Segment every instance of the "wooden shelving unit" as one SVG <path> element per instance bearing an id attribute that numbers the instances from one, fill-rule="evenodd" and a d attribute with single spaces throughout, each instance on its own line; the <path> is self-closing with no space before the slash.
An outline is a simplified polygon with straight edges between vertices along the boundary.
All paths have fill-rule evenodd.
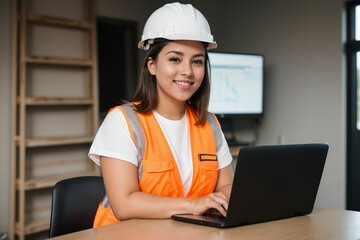
<path id="1" fill-rule="evenodd" d="M 13 79 L 13 109 L 12 190 L 12 199 L 10 239 L 43 239 L 49 227 L 51 199 L 51 190 L 55 183 L 63 179 L 77 176 L 92 175 L 98 175 L 99 170 L 87 157 L 88 150 L 98 127 L 97 67 L 95 53 L 95 37 L 96 25 L 92 0 L 59 1 L 15 0 L 14 5 L 14 41 L 16 48 L 13 62 L 16 66 Z M 57 44 L 52 44 L 53 34 L 60 36 L 56 40 Z M 71 9 L 71 14 L 78 10 L 73 19 L 69 15 L 69 11 L 65 9 Z M 45 9 L 50 9 L 48 14 Z M 71 51 L 75 49 L 80 51 Z"/>

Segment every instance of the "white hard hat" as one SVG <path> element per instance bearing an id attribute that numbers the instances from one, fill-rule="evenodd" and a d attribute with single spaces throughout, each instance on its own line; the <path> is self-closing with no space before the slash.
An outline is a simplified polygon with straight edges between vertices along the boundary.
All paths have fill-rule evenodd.
<path id="1" fill-rule="evenodd" d="M 203 14 L 190 4 L 181 4 L 177 2 L 175 3 L 169 3 L 158 9 L 149 17 L 145 25 L 141 39 L 141 40 L 138 44 L 138 48 L 147 50 L 156 38 L 164 38 L 170 40 L 193 40 L 208 43 L 208 49 L 213 49 L 217 47 L 210 30 L 209 24 Z"/>

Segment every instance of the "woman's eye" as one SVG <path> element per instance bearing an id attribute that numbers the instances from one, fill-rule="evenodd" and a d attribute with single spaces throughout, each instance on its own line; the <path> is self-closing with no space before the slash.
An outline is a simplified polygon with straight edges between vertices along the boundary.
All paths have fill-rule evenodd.
<path id="1" fill-rule="evenodd" d="M 178 58 L 174 58 L 176 57 L 168 59 L 172 62 L 180 62 L 180 59 Z"/>
<path id="2" fill-rule="evenodd" d="M 203 65 L 204 63 L 204 61 L 200 59 L 196 60 L 194 60 L 193 63 L 199 65 Z"/>

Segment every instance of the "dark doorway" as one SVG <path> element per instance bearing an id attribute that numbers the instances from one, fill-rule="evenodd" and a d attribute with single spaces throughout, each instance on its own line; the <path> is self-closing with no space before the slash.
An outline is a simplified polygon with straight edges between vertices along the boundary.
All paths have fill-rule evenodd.
<path id="1" fill-rule="evenodd" d="M 99 112 L 102 117 L 107 113 L 110 108 L 120 104 L 122 100 L 129 100 L 133 95 L 136 86 L 138 61 L 137 54 L 137 22 L 101 17 L 97 17 L 97 32 L 98 54 L 99 100 Z"/>

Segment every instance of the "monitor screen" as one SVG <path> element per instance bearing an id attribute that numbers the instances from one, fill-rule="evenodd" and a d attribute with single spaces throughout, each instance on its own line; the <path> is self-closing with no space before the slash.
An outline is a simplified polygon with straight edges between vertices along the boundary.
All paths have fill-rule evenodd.
<path id="1" fill-rule="evenodd" d="M 228 115 L 249 115 L 258 116 L 263 114 L 264 66 L 264 56 L 260 54 L 229 53 L 219 52 L 209 52 L 209 56 L 211 71 L 211 90 L 209 107 L 209 111 L 221 117 Z"/>

